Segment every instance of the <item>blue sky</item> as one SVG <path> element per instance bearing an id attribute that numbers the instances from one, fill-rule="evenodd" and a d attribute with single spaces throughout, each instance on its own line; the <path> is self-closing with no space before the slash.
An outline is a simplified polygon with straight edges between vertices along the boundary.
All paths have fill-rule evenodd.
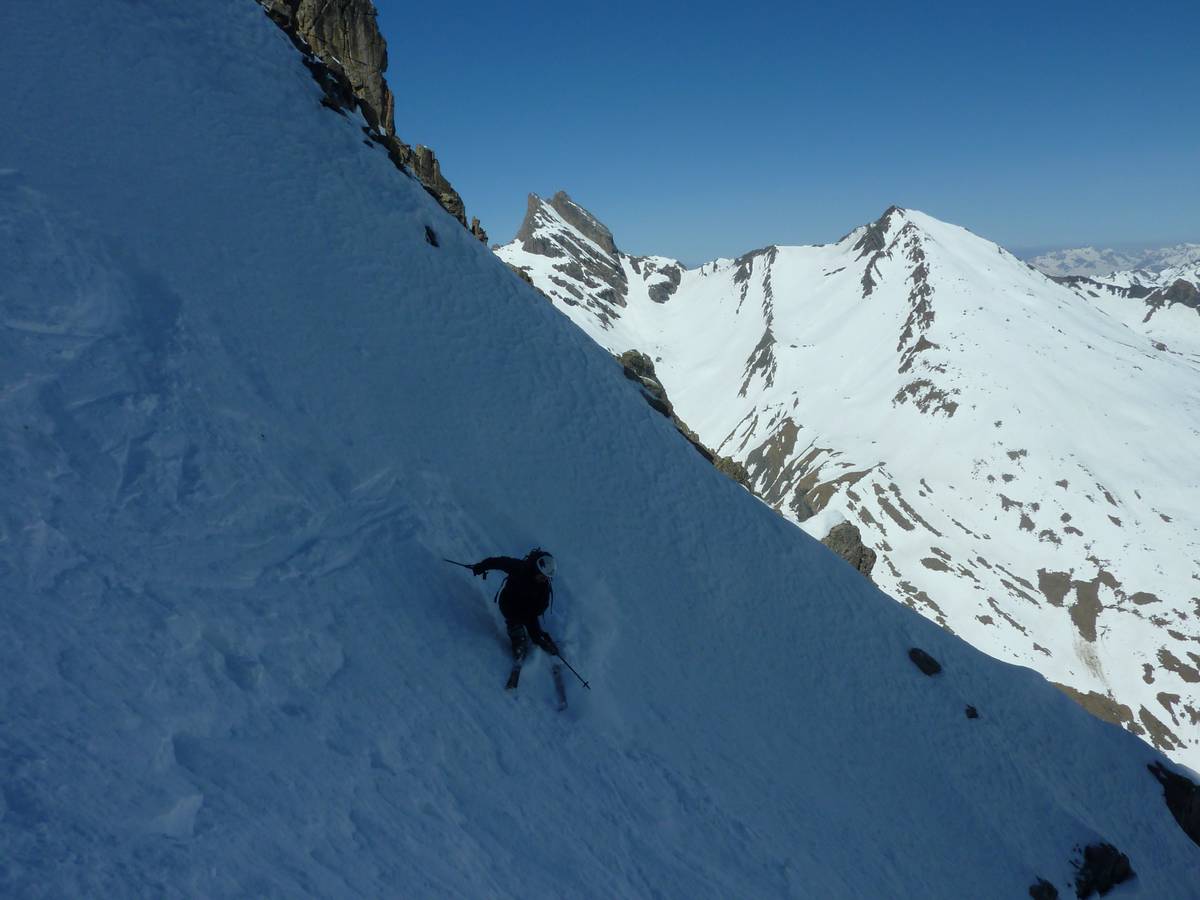
<path id="1" fill-rule="evenodd" d="M 403 140 L 433 146 L 448 177 L 497 242 L 511 240 L 524 213 L 526 194 L 565 190 L 609 225 L 623 250 L 676 256 L 692 264 L 764 245 L 829 242 L 896 202 L 953 221 L 1016 250 L 1052 246 L 1154 244 L 1200 239 L 1200 66 L 1195 53 L 1200 3 L 794 3 L 456 3 L 419 12 L 397 0 L 376 0 L 390 55 L 389 81 L 396 96 L 396 130 Z"/>

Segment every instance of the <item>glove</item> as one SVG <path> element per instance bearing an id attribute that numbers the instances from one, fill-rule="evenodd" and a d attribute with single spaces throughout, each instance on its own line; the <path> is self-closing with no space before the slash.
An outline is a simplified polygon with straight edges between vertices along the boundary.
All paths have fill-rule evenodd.
<path id="1" fill-rule="evenodd" d="M 476 563 L 469 568 L 475 576 L 481 576 L 486 579 L 486 577 L 488 570 L 482 563 Z"/>

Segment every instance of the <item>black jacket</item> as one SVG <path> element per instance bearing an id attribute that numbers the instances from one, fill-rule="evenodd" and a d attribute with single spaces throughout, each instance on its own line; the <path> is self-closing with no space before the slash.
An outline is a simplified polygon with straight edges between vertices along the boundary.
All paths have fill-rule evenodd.
<path id="1" fill-rule="evenodd" d="M 505 572 L 507 577 L 498 599 L 500 610 L 506 621 L 518 623 L 529 626 L 538 627 L 537 619 L 549 608 L 552 593 L 549 581 L 540 577 L 533 559 L 519 559 L 501 556 L 485 558 L 472 568 L 486 571 L 497 570 Z"/>

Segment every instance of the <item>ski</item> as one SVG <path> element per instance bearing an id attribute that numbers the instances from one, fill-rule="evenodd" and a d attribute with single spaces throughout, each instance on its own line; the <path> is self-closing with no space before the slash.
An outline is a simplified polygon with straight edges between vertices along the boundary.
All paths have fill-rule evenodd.
<path id="1" fill-rule="evenodd" d="M 557 701 L 557 710 L 564 711 L 567 707 L 567 701 L 562 673 L 562 667 L 556 663 L 552 668 L 552 673 Z"/>
<path id="2" fill-rule="evenodd" d="M 505 690 L 515 690 L 518 686 L 521 669 L 521 665 L 518 661 L 513 667 L 505 685 Z"/>

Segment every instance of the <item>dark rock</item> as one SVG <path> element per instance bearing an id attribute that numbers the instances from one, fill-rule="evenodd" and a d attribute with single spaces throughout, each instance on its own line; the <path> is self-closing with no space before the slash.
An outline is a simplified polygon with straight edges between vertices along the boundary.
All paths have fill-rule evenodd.
<path id="1" fill-rule="evenodd" d="M 871 273 L 877 271 L 876 267 L 881 258 L 888 255 L 886 237 L 893 215 L 904 211 L 893 205 L 887 209 L 879 219 L 866 227 L 863 234 L 851 249 L 859 252 L 857 261 L 869 256 L 861 281 L 864 299 L 870 296 L 877 284 Z"/>
<path id="2" fill-rule="evenodd" d="M 404 162 L 432 196 L 453 216 L 466 226 L 465 208 L 461 198 L 441 173 L 440 164 L 431 148 L 420 145 L 410 148 L 397 140 L 402 156 L 408 155 Z"/>
<path id="3" fill-rule="evenodd" d="M 965 711 L 966 717 L 970 719 L 979 719 L 979 714 L 976 708 L 972 705 L 968 705 Z"/>
<path id="4" fill-rule="evenodd" d="M 658 272 L 665 276 L 668 281 L 655 283 L 648 288 L 648 295 L 653 302 L 664 303 L 671 297 L 680 285 L 682 277 L 682 271 L 680 267 L 675 265 L 669 265 L 659 269 L 648 261 L 646 263 L 647 274 Z"/>
<path id="5" fill-rule="evenodd" d="M 1030 896 L 1034 900 L 1057 900 L 1059 895 L 1056 887 L 1043 879 L 1039 878 L 1035 884 L 1029 887 L 1028 892 Z"/>
<path id="6" fill-rule="evenodd" d="M 606 327 L 618 315 L 617 308 L 625 306 L 628 292 L 628 280 L 623 264 L 623 255 L 617 249 L 610 231 L 589 212 L 578 205 L 565 192 L 559 191 L 548 202 L 535 194 L 529 194 L 526 213 L 515 240 L 528 253 L 562 261 L 552 267 L 567 280 L 554 282 L 579 299 L 594 312 L 599 321 Z M 587 291 L 587 296 L 570 287 L 573 283 Z"/>
<path id="7" fill-rule="evenodd" d="M 296 32 L 328 65 L 336 66 L 343 71 L 351 84 L 368 123 L 384 133 L 392 133 L 393 100 L 383 75 L 387 67 L 387 47 L 375 21 L 377 13 L 371 0 L 260 0 L 274 20 L 287 22 Z"/>
<path id="8" fill-rule="evenodd" d="M 859 252 L 858 259 L 882 252 L 886 247 L 886 236 L 892 216 L 900 209 L 893 205 L 886 210 L 879 219 L 865 227 L 863 234 L 851 249 Z"/>
<path id="9" fill-rule="evenodd" d="M 430 226 L 426 225 L 425 228 L 425 238 L 428 243 L 435 247 L 439 247 L 439 242 L 435 231 Z"/>
<path id="10" fill-rule="evenodd" d="M 1078 869 L 1075 882 L 1077 899 L 1085 900 L 1094 893 L 1104 896 L 1116 885 L 1135 877 L 1127 856 L 1108 843 L 1091 844 L 1083 850 L 1084 858 L 1082 863 L 1077 863 Z"/>
<path id="11" fill-rule="evenodd" d="M 588 211 L 577 204 L 563 191 L 559 191 L 547 202 L 565 221 L 611 256 L 616 256 L 618 252 L 611 231 L 601 223 Z"/>
<path id="12" fill-rule="evenodd" d="M 442 174 L 432 151 L 423 146 L 411 147 L 396 137 L 394 123 L 394 98 L 384 77 L 388 63 L 386 43 L 376 24 L 377 12 L 371 0 L 258 0 L 269 16 L 292 40 L 305 57 L 305 63 L 325 94 L 322 104 L 340 112 L 358 107 L 376 135 L 374 139 L 388 149 L 389 157 L 399 168 L 410 170 L 440 204 L 464 226 L 468 228 L 462 199 Z M 476 221 L 468 229 L 486 243 L 486 234 Z"/>
<path id="13" fill-rule="evenodd" d="M 626 377 L 637 382 L 641 385 L 644 397 L 650 405 L 665 416 L 673 417 L 673 409 L 667 397 L 666 390 L 656 376 L 653 363 L 647 355 L 631 348 L 618 358 L 622 365 Z"/>
<path id="14" fill-rule="evenodd" d="M 821 542 L 869 579 L 877 558 L 876 552 L 863 544 L 860 530 L 852 523 L 842 522 L 831 529 Z"/>
<path id="15" fill-rule="evenodd" d="M 721 456 L 713 454 L 712 462 L 715 468 L 753 493 L 749 472 L 743 464 L 734 460 L 730 457 Z"/>
<path id="16" fill-rule="evenodd" d="M 933 676 L 943 671 L 940 663 L 927 653 L 919 648 L 910 648 L 908 655 L 911 661 L 925 674 L 929 676 Z"/>
<path id="17" fill-rule="evenodd" d="M 664 387 L 657 378 L 652 360 L 644 353 L 631 349 L 618 357 L 626 377 L 638 383 L 642 390 L 642 396 L 652 408 L 671 419 L 676 428 L 702 456 L 720 472 L 750 490 L 750 477 L 746 467 L 730 458 L 719 456 L 705 446 L 688 426 L 675 415 Z"/>
<path id="18" fill-rule="evenodd" d="M 506 263 L 510 269 L 512 271 L 520 278 L 532 287 L 536 287 L 530 274 L 525 270 L 512 265 L 513 264 Z"/>
<path id="19" fill-rule="evenodd" d="M 1166 805 L 1182 829 L 1194 843 L 1200 846 L 1200 786 L 1184 776 L 1171 771 L 1160 763 L 1153 763 L 1147 767 L 1163 787 Z"/>
<path id="20" fill-rule="evenodd" d="M 1146 299 L 1147 304 L 1155 309 L 1176 304 L 1180 304 L 1190 308 L 1200 310 L 1200 292 L 1195 285 L 1179 278 L 1171 286 L 1157 290 Z"/>

